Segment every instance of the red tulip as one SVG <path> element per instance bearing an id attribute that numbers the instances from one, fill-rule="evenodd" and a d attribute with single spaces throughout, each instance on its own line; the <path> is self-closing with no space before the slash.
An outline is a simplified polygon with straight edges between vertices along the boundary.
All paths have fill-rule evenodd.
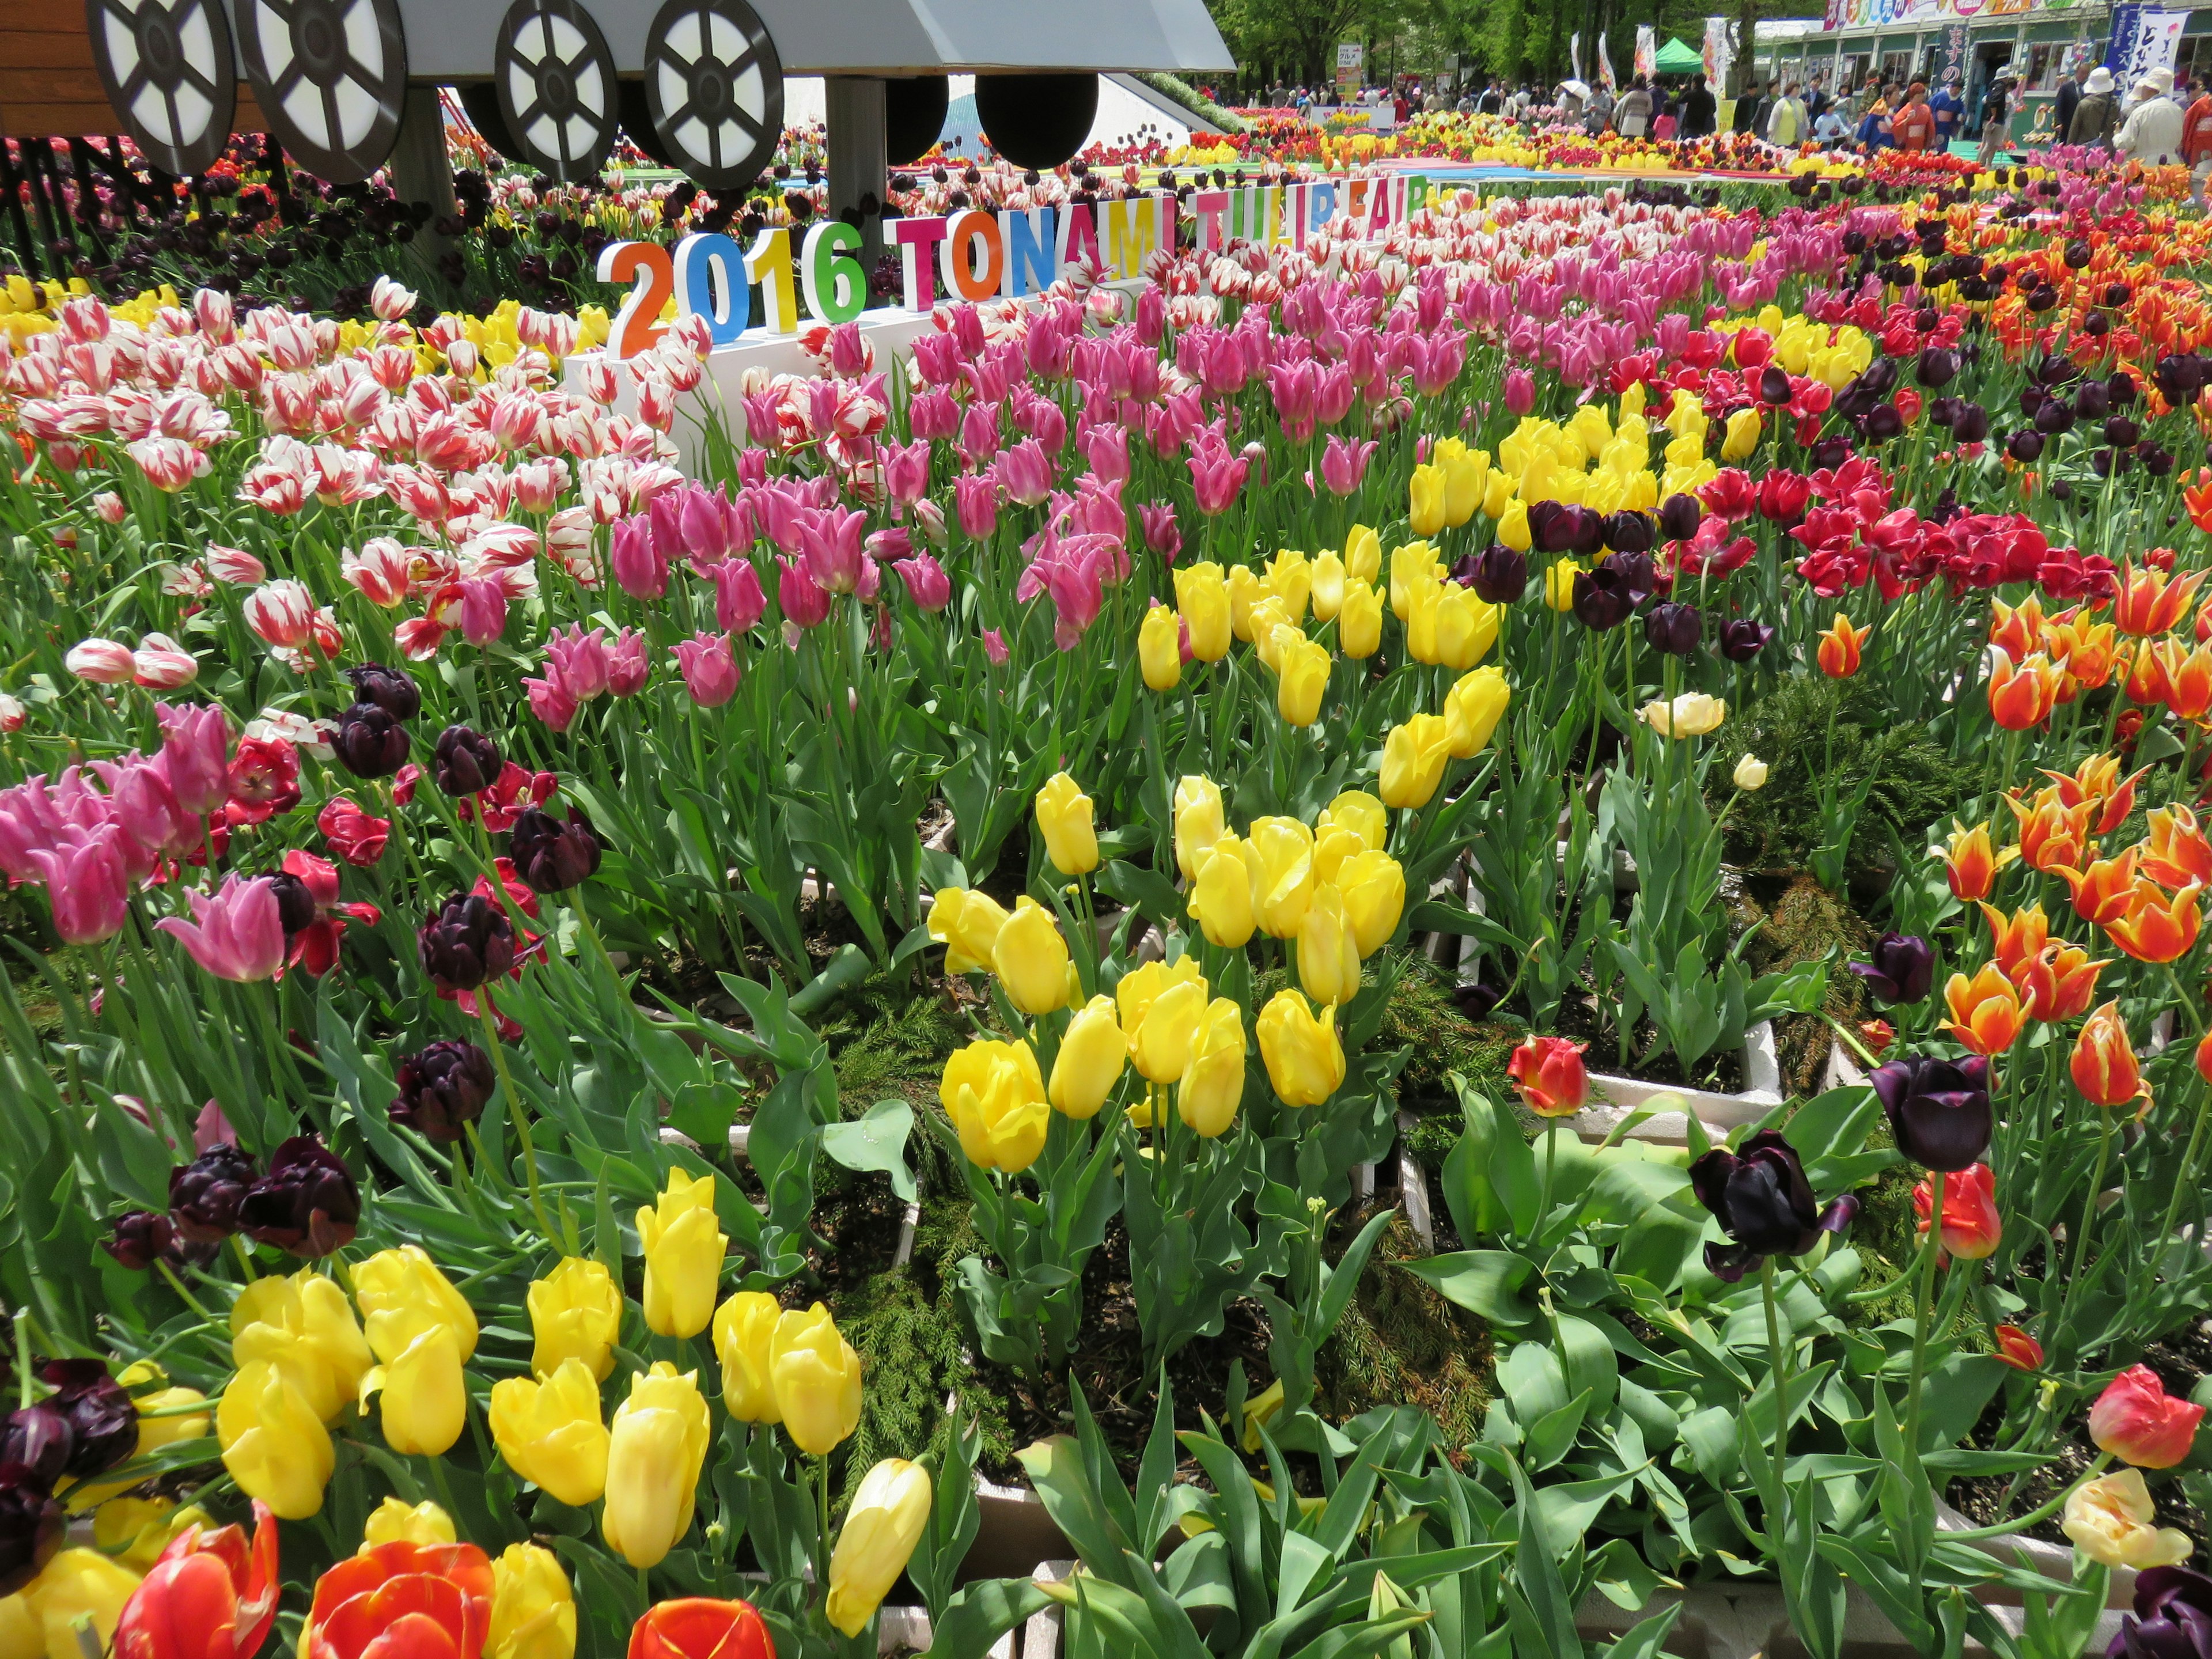
<path id="1" fill-rule="evenodd" d="M 2002 1363 L 2018 1370 L 2031 1371 L 2041 1370 L 2044 1361 L 2044 1352 L 2041 1343 L 2021 1328 L 2009 1324 L 1998 1324 L 1993 1333 L 1996 1346 L 1996 1358 Z"/>
<path id="2" fill-rule="evenodd" d="M 255 1502 L 252 1540 L 236 1525 L 214 1529 L 194 1525 L 173 1540 L 125 1604 L 115 1628 L 113 1650 L 116 1659 L 248 1659 L 260 1649 L 274 1620 L 281 1589 L 278 1575 L 278 1532 L 267 1505 Z"/>
<path id="3" fill-rule="evenodd" d="M 1993 1173 L 1989 1165 L 1978 1163 L 1945 1178 L 1941 1237 L 1942 1249 L 1951 1255 L 1967 1260 L 1981 1260 L 1993 1254 L 2001 1240 L 2002 1224 L 1994 1196 Z M 1924 1179 L 1913 1188 L 1912 1198 L 1921 1231 L 1926 1231 L 1932 1206 L 1931 1182 Z"/>
<path id="4" fill-rule="evenodd" d="M 489 1629 L 495 1578 L 485 1553 L 473 1544 L 420 1545 L 402 1540 L 374 1547 L 339 1562 L 319 1579 L 301 1645 L 304 1659 L 479 1659 Z"/>
<path id="5" fill-rule="evenodd" d="M 633 1628 L 627 1659 L 775 1659 L 775 1648 L 763 1620 L 753 1605 L 741 1600 L 720 1601 L 705 1598 L 682 1598 L 653 1605 Z"/>
<path id="6" fill-rule="evenodd" d="M 2166 1468 L 2178 1465 L 2189 1455 L 2204 1407 L 2167 1395 L 2161 1382 L 2147 1366 L 2137 1364 L 2118 1373 L 2092 1407 L 2087 1419 L 2091 1437 L 2100 1449 L 2139 1468 Z"/>
<path id="7" fill-rule="evenodd" d="M 1507 1073 L 1531 1110 L 1541 1117 L 1568 1117 L 1582 1109 L 1588 1097 L 1588 1080 L 1582 1054 L 1587 1045 L 1557 1037 L 1531 1036 L 1513 1050 Z"/>

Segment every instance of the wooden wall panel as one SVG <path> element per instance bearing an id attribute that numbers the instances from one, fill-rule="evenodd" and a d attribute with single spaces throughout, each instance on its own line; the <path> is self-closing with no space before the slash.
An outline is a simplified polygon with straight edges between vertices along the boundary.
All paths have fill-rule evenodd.
<path id="1" fill-rule="evenodd" d="M 107 136 L 118 131 L 118 123 L 105 96 L 94 62 L 81 0 L 0 0 L 0 132 L 9 137 Z M 238 131 L 260 131 L 263 118 L 242 76 L 234 121 Z"/>

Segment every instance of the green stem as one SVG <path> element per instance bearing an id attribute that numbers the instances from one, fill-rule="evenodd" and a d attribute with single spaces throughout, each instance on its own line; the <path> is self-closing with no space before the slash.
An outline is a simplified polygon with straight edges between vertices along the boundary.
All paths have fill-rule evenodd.
<path id="1" fill-rule="evenodd" d="M 1776 1291 L 1775 1259 L 1771 1255 L 1761 1259 L 1761 1285 L 1769 1346 L 1771 1377 L 1776 1400 L 1776 1430 L 1772 1457 L 1775 1510 L 1766 1522 L 1770 1550 L 1778 1558 L 1783 1549 L 1784 1513 L 1786 1508 L 1786 1444 L 1789 1432 L 1788 1358 L 1782 1342 Z"/>
<path id="2" fill-rule="evenodd" d="M 548 1243 L 558 1248 L 558 1237 L 543 1207 L 538 1169 L 528 1121 L 528 1110 L 513 1079 L 487 998 L 480 994 L 477 999 L 478 1015 L 509 1109 L 524 1157 L 531 1207 L 541 1235 Z"/>
<path id="3" fill-rule="evenodd" d="M 2069 1496 L 2084 1482 L 2096 1477 L 2112 1461 L 2111 1453 L 2102 1453 L 2084 1473 L 2081 1480 L 2072 1484 L 2037 1509 L 2014 1520 L 1966 1531 L 1942 1533 L 1943 1542 L 1970 1542 L 2026 1531 L 2061 1510 Z"/>
<path id="4" fill-rule="evenodd" d="M 1945 1188 L 1945 1172 L 1930 1170 L 1931 1201 L 1928 1233 L 1923 1246 L 1922 1279 L 1916 1295 L 1915 1323 L 1908 1395 L 1905 1444 L 1909 1478 L 1917 1474 L 1919 1465 L 1919 1436 L 1926 1358 L 1936 1270 L 1941 1249 L 1941 1231 Z M 1911 1569 L 1916 1596 L 1924 1562 L 1915 1561 Z"/>
<path id="5" fill-rule="evenodd" d="M 2113 1130 L 2112 1112 L 2101 1109 L 2099 1112 L 2100 1136 L 2093 1176 L 2087 1193 L 2079 1237 L 2075 1241 L 2072 1261 L 2063 1294 L 2058 1322 L 2054 1335 L 2054 1347 L 2070 1338 L 2070 1312 L 2081 1280 L 2089 1240 L 2109 1160 Z"/>

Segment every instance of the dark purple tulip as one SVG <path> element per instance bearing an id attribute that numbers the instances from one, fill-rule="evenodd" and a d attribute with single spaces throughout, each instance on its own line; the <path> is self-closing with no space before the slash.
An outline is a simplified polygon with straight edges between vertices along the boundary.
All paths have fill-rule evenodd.
<path id="1" fill-rule="evenodd" d="M 410 737 L 403 723 L 377 704 L 363 702 L 350 706 L 338 716 L 331 742 L 336 757 L 355 777 L 372 779 L 392 775 L 405 763 L 410 751 Z"/>
<path id="2" fill-rule="evenodd" d="M 1935 387 L 1944 386 L 1956 376 L 1960 366 L 1958 354 L 1950 349 L 1931 344 L 1922 349 L 1916 363 L 1916 378 L 1923 386 Z"/>
<path id="3" fill-rule="evenodd" d="M 2147 440 L 2137 446 L 2134 452 L 2148 473 L 2154 477 L 2163 477 L 2171 473 L 2176 464 L 2175 457 L 2162 447 Z"/>
<path id="4" fill-rule="evenodd" d="M 473 892 L 453 894 L 418 932 L 418 953 L 422 968 L 441 991 L 472 991 L 487 981 L 507 975 L 514 966 L 515 943 L 513 927 L 501 907 Z"/>
<path id="5" fill-rule="evenodd" d="M 2040 458 L 2046 442 L 2042 434 L 2032 429 L 2021 429 L 2010 434 L 2006 442 L 2007 453 L 2013 460 L 2024 464 L 2031 464 Z"/>
<path id="6" fill-rule="evenodd" d="M 257 1182 L 240 1207 L 240 1227 L 257 1242 L 275 1245 L 295 1255 L 311 1259 L 327 1255 L 352 1241 L 360 1213 L 360 1201 L 355 1182 L 343 1164 L 312 1134 L 286 1139 L 275 1154 L 268 1174 Z"/>
<path id="7" fill-rule="evenodd" d="M 233 1143 L 218 1143 L 187 1165 L 172 1170 L 169 1186 L 171 1215 L 179 1234 L 197 1243 L 219 1243 L 237 1230 L 239 1208 L 257 1176 L 252 1159 Z"/>
<path id="8" fill-rule="evenodd" d="M 86 1480 L 115 1468 L 132 1455 L 137 1438 L 137 1413 L 130 1395 L 108 1371 L 103 1362 L 95 1358 L 50 1359 L 39 1370 L 40 1380 L 56 1390 L 46 1403 L 59 1409 L 67 1418 L 74 1434 L 73 1449 L 64 1473 L 75 1480 Z"/>
<path id="9" fill-rule="evenodd" d="M 1926 941 L 1918 937 L 1893 933 L 1886 933 L 1871 949 L 1871 962 L 1849 963 L 1850 971 L 1862 978 L 1875 996 L 1888 1005 L 1916 1003 L 1926 998 L 1932 988 L 1935 955 Z"/>
<path id="10" fill-rule="evenodd" d="M 1644 617 L 1647 641 L 1654 648 L 1666 654 L 1686 658 L 1695 653 L 1702 635 L 1702 618 L 1695 606 L 1683 602 L 1666 601 L 1654 606 Z"/>
<path id="11" fill-rule="evenodd" d="M 38 1480 L 30 1470 L 20 1464 L 0 1463 L 0 1596 L 10 1595 L 27 1586 L 62 1546 L 67 1523 L 63 1504 L 52 1497 L 49 1485 Z"/>
<path id="12" fill-rule="evenodd" d="M 2106 417 L 2103 425 L 2103 434 L 2107 443 L 2118 447 L 2131 447 L 2140 440 L 2142 434 L 2138 423 L 2126 416 L 2116 414 Z"/>
<path id="13" fill-rule="evenodd" d="M 1940 427 L 1948 431 L 1953 428 L 1963 406 L 1960 399 L 1944 394 L 1930 399 L 1926 407 L 1926 416 L 1931 425 Z"/>
<path id="14" fill-rule="evenodd" d="M 378 706 L 397 720 L 412 720 L 420 711 L 421 696 L 416 681 L 405 672 L 380 664 L 367 663 L 347 669 L 346 673 L 354 688 L 356 702 Z"/>
<path id="15" fill-rule="evenodd" d="M 1572 609 L 1578 620 L 1595 630 L 1605 632 L 1624 623 L 1632 613 L 1635 604 L 1622 574 L 1607 561 L 1588 571 L 1577 572 L 1573 579 Z"/>
<path id="16" fill-rule="evenodd" d="M 2019 395 L 2020 411 L 2025 418 L 2033 419 L 2047 399 L 2047 396 L 2039 385 L 2031 380 L 2024 384 Z"/>
<path id="17" fill-rule="evenodd" d="M 1822 1231 L 1842 1232 L 1857 1212 L 1858 1200 L 1849 1194 L 1838 1198 L 1823 1211 L 1819 1208 L 1797 1152 L 1778 1132 L 1765 1129 L 1747 1139 L 1739 1152 L 1717 1147 L 1694 1161 L 1689 1170 L 1693 1189 L 1731 1242 L 1705 1245 L 1707 1268 L 1725 1282 L 1737 1282 L 1759 1258 L 1780 1255 L 1798 1255 L 1812 1249 Z"/>
<path id="18" fill-rule="evenodd" d="M 1812 456 L 1813 467 L 1816 470 L 1832 470 L 1842 466 L 1851 456 L 1853 447 L 1848 440 L 1840 436 L 1826 438 L 1814 447 Z"/>
<path id="19" fill-rule="evenodd" d="M 1535 502 L 1528 508 L 1527 518 L 1534 550 L 1539 552 L 1557 553 L 1570 550 L 1574 539 L 1575 527 L 1566 504 L 1554 500 Z"/>
<path id="20" fill-rule="evenodd" d="M 1869 1078 L 1881 1101 L 1899 1151 L 1929 1170 L 1953 1172 L 1966 1170 L 1982 1158 L 1990 1144 L 1995 1124 L 1988 1090 L 1990 1065 L 1985 1057 L 1972 1056 L 1956 1062 L 1925 1057 L 1902 1058 L 1878 1066 Z"/>
<path id="21" fill-rule="evenodd" d="M 1752 619 L 1738 617 L 1729 620 L 1722 627 L 1717 647 L 1719 653 L 1727 660 L 1736 663 L 1746 663 L 1753 660 L 1771 639 L 1775 629 Z"/>
<path id="22" fill-rule="evenodd" d="M 1759 397 L 1762 403 L 1777 408 L 1786 404 L 1790 401 L 1791 391 L 1789 374 L 1778 365 L 1770 362 L 1762 370 L 1759 386 Z"/>
<path id="23" fill-rule="evenodd" d="M 145 1211 L 132 1211 L 116 1218 L 112 1237 L 101 1242 L 103 1247 L 120 1265 L 132 1271 L 145 1272 L 167 1251 L 174 1237 L 174 1226 L 167 1214 Z"/>
<path id="24" fill-rule="evenodd" d="M 2108 412 L 2110 405 L 2109 392 L 2105 383 L 2092 380 L 2085 381 L 2075 389 L 2072 407 L 2077 417 L 2085 420 L 2102 419 Z"/>
<path id="25" fill-rule="evenodd" d="M 1608 555 L 1595 568 L 1618 571 L 1633 605 L 1641 605 L 1656 589 L 1657 580 L 1655 562 L 1648 553 L 1620 552 Z"/>
<path id="26" fill-rule="evenodd" d="M 440 788 L 447 795 L 458 798 L 473 795 L 486 788 L 499 776 L 502 758 L 491 739 L 465 726 L 455 725 L 447 726 L 436 742 L 432 774 Z"/>
<path id="27" fill-rule="evenodd" d="M 264 876 L 277 904 L 278 915 L 288 947 L 319 917 L 319 908 L 313 894 L 302 878 L 281 870 Z"/>
<path id="28" fill-rule="evenodd" d="M 2204 366 L 2193 354 L 2166 355 L 2160 358 L 2154 371 L 2154 378 L 2169 404 L 2178 404 L 2195 402 L 2204 383 Z"/>
<path id="29" fill-rule="evenodd" d="M 1660 504 L 1657 516 L 1661 532 L 1668 540 L 1686 540 L 1694 536 L 1702 520 L 1703 507 L 1694 495 L 1679 492 L 1669 496 Z"/>
<path id="30" fill-rule="evenodd" d="M 1903 416 L 1893 404 L 1884 403 L 1876 405 L 1867 416 L 1866 430 L 1869 439 L 1875 442 L 1886 442 L 1898 436 L 1903 429 Z"/>
<path id="31" fill-rule="evenodd" d="M 1577 505 L 1565 508 L 1570 527 L 1570 539 L 1567 550 L 1579 556 L 1587 556 L 1597 553 L 1605 544 L 1607 519 L 1591 508 Z"/>
<path id="32" fill-rule="evenodd" d="M 1625 554 L 1649 554 L 1654 544 L 1654 521 L 1650 515 L 1633 510 L 1625 509 L 1607 516 L 1603 520 L 1602 544 L 1614 552 Z"/>
<path id="33" fill-rule="evenodd" d="M 2138 394 L 2138 388 L 2133 377 L 2123 370 L 2114 373 L 2106 382 L 2109 406 L 2116 410 L 2131 406 Z"/>
<path id="34" fill-rule="evenodd" d="M 1986 441 L 1989 434 L 1989 416 L 1987 410 L 1978 403 L 1964 402 L 1954 419 L 1952 428 L 1954 440 L 1960 443 L 1978 443 Z"/>
<path id="35" fill-rule="evenodd" d="M 518 815 L 512 828 L 510 854 L 516 871 L 531 888 L 541 893 L 563 890 L 575 886 L 598 871 L 602 854 L 590 823 L 580 808 L 571 806 L 565 823 L 537 807 L 526 808 Z"/>
<path id="36" fill-rule="evenodd" d="M 496 1084 L 496 1074 L 490 1055 L 474 1043 L 449 1039 L 438 1041 L 399 1060 L 396 1081 L 398 1092 L 388 1112 L 392 1121 L 410 1127 L 434 1141 L 449 1142 L 461 1139 L 466 1125 L 477 1121 Z"/>
<path id="37" fill-rule="evenodd" d="M 1877 396 L 1886 395 L 1896 386 L 1899 372 L 1894 361 L 1887 358 L 1876 358 L 1859 377 L 1860 383 Z"/>
<path id="38" fill-rule="evenodd" d="M 1481 1020 L 1498 1006 L 1504 998 L 1504 989 L 1481 982 L 1459 985 L 1453 994 L 1453 1000 L 1463 1015 L 1472 1020 Z"/>
<path id="39" fill-rule="evenodd" d="M 67 1473 L 76 1450 L 76 1431 L 68 1413 L 57 1401 L 46 1400 L 18 1408 L 0 1420 L 0 1463 L 26 1469 L 32 1479 L 49 1489 Z"/>
<path id="40" fill-rule="evenodd" d="M 1517 603 L 1525 595 L 1528 576 L 1528 563 L 1526 553 L 1494 543 L 1479 552 L 1463 556 L 1454 567 L 1454 580 L 1472 589 L 1488 604 L 1501 605 Z"/>
<path id="41" fill-rule="evenodd" d="M 2160 1566 L 2140 1571 L 2133 1587 L 2133 1613 L 2122 1619 L 2120 1630 L 2106 1650 L 2106 1659 L 2212 1659 L 2212 1578 L 2184 1567 Z"/>

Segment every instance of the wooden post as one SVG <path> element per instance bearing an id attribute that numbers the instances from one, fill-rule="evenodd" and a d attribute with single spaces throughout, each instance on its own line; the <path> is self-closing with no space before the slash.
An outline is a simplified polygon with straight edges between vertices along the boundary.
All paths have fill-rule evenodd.
<path id="1" fill-rule="evenodd" d="M 447 149 L 440 91 L 436 87 L 410 85 L 406 91 L 402 118 L 390 165 L 395 194 L 402 203 L 428 202 L 433 218 L 418 231 L 415 244 L 427 259 L 434 260 L 452 249 L 453 238 L 438 234 L 436 221 L 458 217 L 459 210 Z"/>
<path id="2" fill-rule="evenodd" d="M 825 108 L 829 155 L 829 213 L 841 217 L 848 209 L 858 210 L 863 242 L 860 262 L 872 277 L 884 246 L 880 210 L 887 185 L 886 88 L 881 77 L 825 76 Z"/>

